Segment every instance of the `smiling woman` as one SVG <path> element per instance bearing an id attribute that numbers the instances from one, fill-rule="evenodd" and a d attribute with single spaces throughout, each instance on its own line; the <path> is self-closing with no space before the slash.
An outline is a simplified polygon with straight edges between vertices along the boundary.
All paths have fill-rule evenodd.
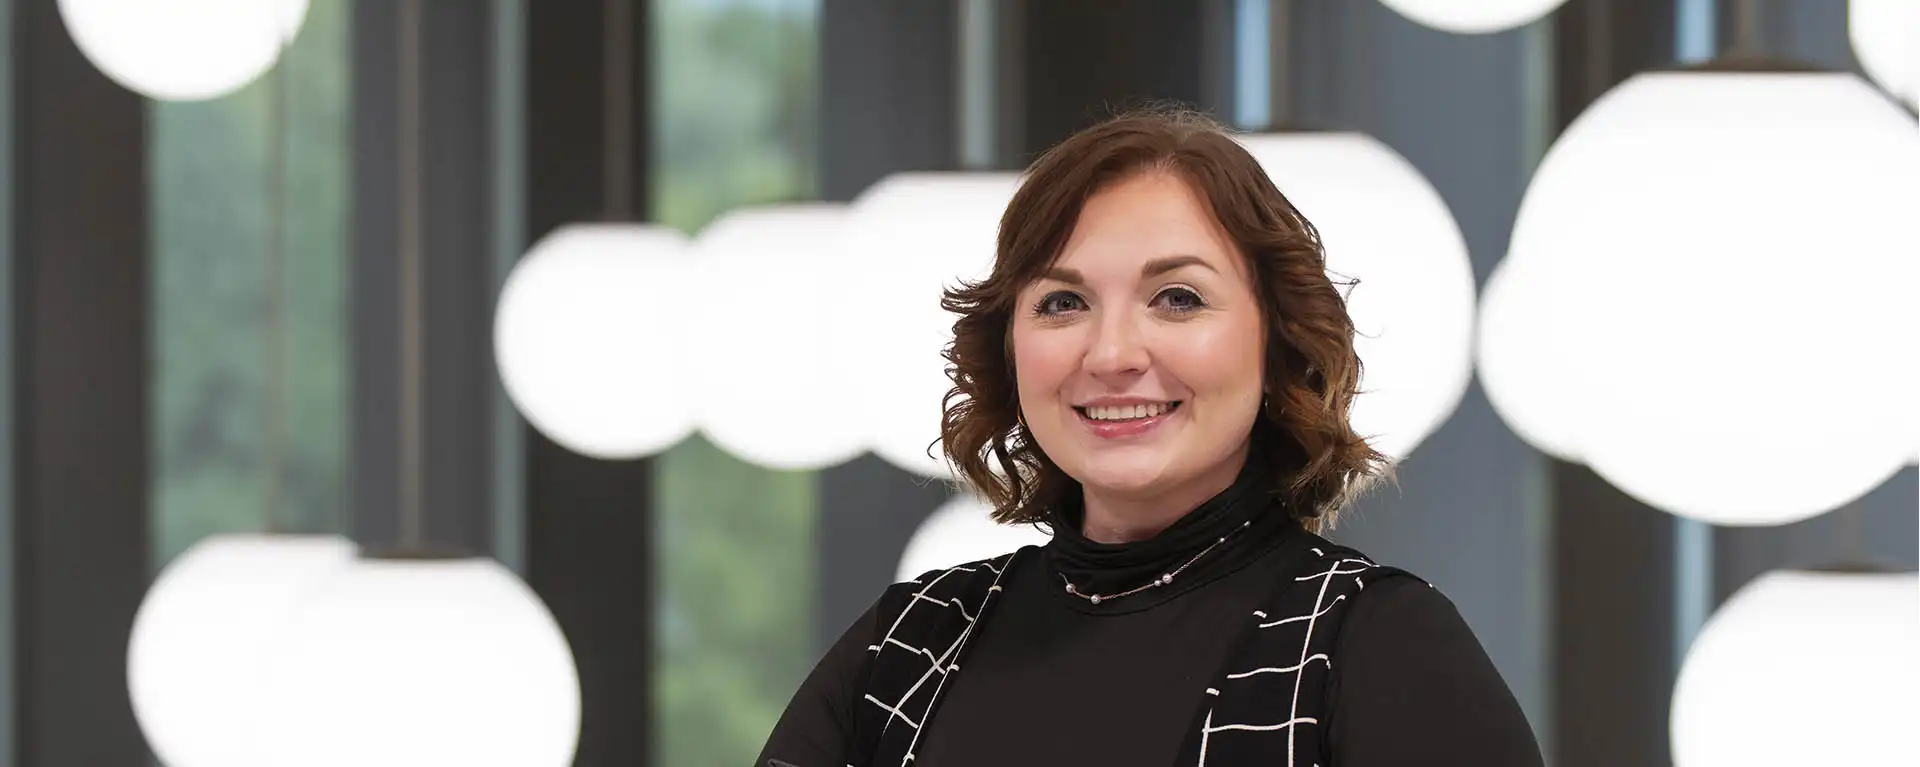
<path id="1" fill-rule="evenodd" d="M 996 517 L 1005 522 L 1045 521 L 1048 509 L 1087 484 L 1126 491 L 1116 497 L 1093 489 L 1087 497 L 1091 524 L 1116 525 L 1109 515 L 1160 528 L 1229 484 L 1253 441 L 1266 448 L 1268 491 L 1285 496 L 1287 512 L 1317 529 L 1384 467 L 1384 458 L 1355 433 L 1347 420 L 1362 370 L 1344 300 L 1328 274 L 1317 233 L 1242 148 L 1203 116 L 1176 112 L 1117 118 L 1073 137 L 1037 161 L 1002 222 L 996 269 L 986 281 L 949 293 L 944 304 L 960 316 L 949 355 L 955 385 L 945 420 L 944 445 L 968 481 L 996 505 Z M 1146 441 L 1146 424 L 1096 425 L 1079 410 L 1089 404 L 1141 404 L 1177 401 L 1190 406 L 1166 413 L 1164 433 Z"/>
<path id="2" fill-rule="evenodd" d="M 1418 578 L 1321 537 L 1346 501 L 1388 467 L 1348 420 L 1362 371 L 1345 299 L 1330 278 L 1319 236 L 1242 146 L 1202 115 L 1174 112 L 1123 116 L 1079 133 L 1039 158 L 1005 211 L 990 276 L 947 293 L 943 305 L 956 314 L 943 433 L 946 452 L 1003 523 L 1048 525 L 1052 540 L 987 560 L 930 572 L 892 586 L 830 649 L 790 702 L 757 764 L 950 767 L 957 765 L 1326 765 L 1377 767 L 1419 764 L 1540 765 L 1539 749 L 1516 701 L 1451 602 Z"/>

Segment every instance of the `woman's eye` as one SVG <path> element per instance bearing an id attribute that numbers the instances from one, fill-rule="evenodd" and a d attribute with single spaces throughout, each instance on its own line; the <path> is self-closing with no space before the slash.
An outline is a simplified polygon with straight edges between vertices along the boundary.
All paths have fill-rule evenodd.
<path id="1" fill-rule="evenodd" d="M 1084 303 L 1078 295 L 1063 291 L 1051 293 L 1043 297 L 1034 308 L 1035 314 L 1045 316 L 1051 316 L 1079 310 L 1084 308 Z"/>
<path id="2" fill-rule="evenodd" d="M 1175 287 L 1163 291 L 1155 296 L 1154 303 L 1162 306 L 1174 312 L 1185 312 L 1197 310 L 1206 306 L 1204 301 L 1198 294 L 1187 288 Z"/>

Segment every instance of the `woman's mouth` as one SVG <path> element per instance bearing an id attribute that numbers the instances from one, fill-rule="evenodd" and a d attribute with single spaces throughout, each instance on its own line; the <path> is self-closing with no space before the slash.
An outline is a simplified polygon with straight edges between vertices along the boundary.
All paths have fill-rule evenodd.
<path id="1" fill-rule="evenodd" d="M 1152 430 L 1176 413 L 1182 403 L 1178 401 L 1168 402 L 1074 407 L 1081 424 L 1096 436 L 1108 439 L 1128 438 L 1144 434 Z"/>

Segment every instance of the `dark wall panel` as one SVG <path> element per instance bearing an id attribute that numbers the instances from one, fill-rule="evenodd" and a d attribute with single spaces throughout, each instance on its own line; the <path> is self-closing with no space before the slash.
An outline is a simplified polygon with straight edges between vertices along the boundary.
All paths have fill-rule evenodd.
<path id="1" fill-rule="evenodd" d="M 582 686 L 583 720 L 575 765 L 582 767 L 624 767 L 651 763 L 653 749 L 652 690 L 654 581 L 653 461 L 602 461 L 578 456 L 529 428 L 525 432 L 525 576 L 549 607 L 571 643 Z M 607 208 L 605 174 L 622 173 L 632 193 L 630 211 L 647 211 L 649 126 L 650 2 L 630 2 L 633 62 L 626 79 L 633 154 L 627 167 L 606 167 L 603 149 L 608 124 L 604 107 L 607 2 L 526 2 L 525 97 L 526 247 L 564 223 L 599 219 Z"/>
<path id="2" fill-rule="evenodd" d="M 425 322 L 426 532 L 431 539 L 483 552 L 491 551 L 491 393 L 495 376 L 491 352 L 490 174 L 491 4 L 453 0 L 424 0 L 422 23 L 422 243 L 425 259 Z M 351 266 L 352 328 L 352 534 L 360 542 L 390 542 L 398 536 L 401 300 L 399 292 L 400 169 L 398 165 L 400 2 L 363 0 L 353 6 L 353 256 Z"/>
<path id="3" fill-rule="evenodd" d="M 2 580 L 13 590 L 15 652 L 13 758 L 21 766 L 145 764 L 150 758 L 126 693 L 126 654 L 131 625 L 149 578 L 148 345 L 149 292 L 145 101 L 103 77 L 74 47 L 52 0 L 11 2 L 13 98 L 12 289 L 5 310 L 12 312 L 13 398 L 12 572 Z"/>

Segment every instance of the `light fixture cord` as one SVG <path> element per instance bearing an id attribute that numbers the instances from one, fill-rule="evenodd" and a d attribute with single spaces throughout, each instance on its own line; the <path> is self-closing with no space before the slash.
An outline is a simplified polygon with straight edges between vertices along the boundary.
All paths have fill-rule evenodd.
<path id="1" fill-rule="evenodd" d="M 401 0 L 399 7 L 399 49 L 397 165 L 400 213 L 398 217 L 400 354 L 398 441 L 399 445 L 399 537 L 408 548 L 421 545 L 424 536 L 426 440 L 423 403 L 424 355 L 424 264 L 422 218 L 423 177 L 420 144 L 423 132 L 421 39 L 423 10 L 421 0 Z"/>
<path id="2" fill-rule="evenodd" d="M 1835 532 L 1843 565 L 1851 567 L 1863 567 L 1867 564 L 1866 539 L 1859 506 L 1851 503 L 1835 512 Z"/>
<path id="3" fill-rule="evenodd" d="M 603 44 L 603 198 L 606 219 L 625 223 L 633 219 L 634 133 L 634 57 L 633 46 L 635 11 L 632 0 L 606 0 L 604 9 Z"/>
<path id="4" fill-rule="evenodd" d="M 997 0 L 961 0 L 957 11 L 956 42 L 958 57 L 955 69 L 955 125 L 961 169 L 969 171 L 991 170 L 996 167 L 998 112 L 997 88 L 998 72 L 995 57 L 998 16 Z"/>
<path id="5" fill-rule="evenodd" d="M 1763 24 L 1762 11 L 1758 0 L 1734 0 L 1734 41 L 1730 53 L 1746 56 L 1759 56 L 1762 49 Z"/>
<path id="6" fill-rule="evenodd" d="M 290 65 L 286 57 L 291 41 L 283 30 L 279 57 L 269 82 L 266 179 L 265 202 L 268 208 L 263 281 L 266 295 L 263 337 L 264 375 L 261 410 L 264 462 L 263 485 L 264 526 L 267 532 L 277 534 L 291 531 L 284 495 L 287 380 L 284 348 L 287 308 L 285 278 L 285 252 L 287 196 L 287 70 Z"/>
<path id="7" fill-rule="evenodd" d="M 1587 33 L 1585 37 L 1585 101 L 1590 104 L 1596 101 L 1612 87 L 1613 43 L 1613 4 L 1605 2 L 1588 2 L 1585 9 L 1585 25 Z"/>
<path id="8" fill-rule="evenodd" d="M 1269 128 L 1276 129 L 1290 127 L 1293 121 L 1291 80 L 1292 64 L 1291 28 L 1293 24 L 1291 0 L 1268 0 L 1268 56 L 1267 65 Z"/>

